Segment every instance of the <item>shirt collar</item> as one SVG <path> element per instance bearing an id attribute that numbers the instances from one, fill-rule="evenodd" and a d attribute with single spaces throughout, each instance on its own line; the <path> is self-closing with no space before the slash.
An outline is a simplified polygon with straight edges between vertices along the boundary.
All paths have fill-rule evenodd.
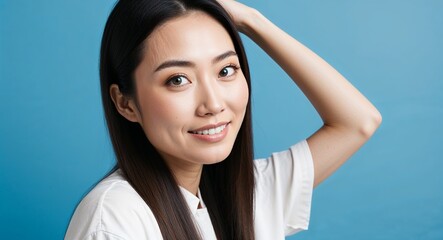
<path id="1" fill-rule="evenodd" d="M 193 194 L 186 189 L 180 186 L 179 187 L 187 203 L 190 210 L 193 214 L 196 214 L 199 204 L 201 204 L 202 208 L 205 208 L 205 206 L 201 196 L 200 190 L 198 188 L 198 194 L 197 192 L 198 197 Z"/>

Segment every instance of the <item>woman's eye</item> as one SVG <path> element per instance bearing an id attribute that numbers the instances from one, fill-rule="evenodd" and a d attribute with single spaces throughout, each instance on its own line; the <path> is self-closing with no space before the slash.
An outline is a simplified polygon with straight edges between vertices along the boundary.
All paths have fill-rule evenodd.
<path id="1" fill-rule="evenodd" d="M 189 84 L 190 82 L 186 77 L 182 76 L 174 76 L 167 81 L 167 85 L 174 87 L 180 87 Z"/>
<path id="2" fill-rule="evenodd" d="M 220 70 L 219 77 L 228 77 L 232 75 L 236 72 L 237 68 L 238 67 L 232 66 L 226 66 L 228 67 L 224 67 L 221 71 Z"/>

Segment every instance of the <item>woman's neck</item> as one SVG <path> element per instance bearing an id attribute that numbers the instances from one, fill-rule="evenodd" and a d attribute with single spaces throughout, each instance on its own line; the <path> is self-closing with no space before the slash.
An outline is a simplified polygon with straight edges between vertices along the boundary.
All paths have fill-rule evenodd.
<path id="1" fill-rule="evenodd" d="M 172 169 L 174 175 L 178 184 L 179 185 L 187 190 L 191 193 L 196 196 L 198 196 L 198 192 L 200 181 L 202 170 L 202 166 L 198 167 L 200 168 L 188 169 Z"/>

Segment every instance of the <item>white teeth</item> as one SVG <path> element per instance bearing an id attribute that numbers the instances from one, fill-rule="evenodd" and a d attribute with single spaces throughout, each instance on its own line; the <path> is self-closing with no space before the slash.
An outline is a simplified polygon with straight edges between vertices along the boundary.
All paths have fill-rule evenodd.
<path id="1" fill-rule="evenodd" d="M 191 132 L 195 134 L 206 135 L 212 135 L 217 134 L 221 132 L 225 129 L 226 125 L 224 125 L 214 128 L 204 130 L 200 131 L 193 131 Z"/>

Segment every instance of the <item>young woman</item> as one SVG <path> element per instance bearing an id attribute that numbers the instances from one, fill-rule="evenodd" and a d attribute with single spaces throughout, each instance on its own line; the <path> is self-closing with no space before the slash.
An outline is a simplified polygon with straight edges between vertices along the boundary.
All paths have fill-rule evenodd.
<path id="1" fill-rule="evenodd" d="M 308 227 L 312 189 L 335 171 L 374 133 L 381 121 L 381 116 L 374 106 L 345 79 L 322 59 L 274 25 L 258 12 L 240 3 L 228 0 L 120 0 L 111 13 L 106 25 L 101 46 L 100 73 L 102 97 L 108 128 L 118 162 L 116 169 L 90 192 L 77 207 L 66 234 L 66 239 L 279 239 Z M 313 104 L 325 124 L 306 140 L 299 142 L 286 151 L 274 154 L 267 159 L 253 161 L 252 144 L 249 70 L 243 47 L 237 31 L 243 32 L 262 48 L 284 69 Z"/>

